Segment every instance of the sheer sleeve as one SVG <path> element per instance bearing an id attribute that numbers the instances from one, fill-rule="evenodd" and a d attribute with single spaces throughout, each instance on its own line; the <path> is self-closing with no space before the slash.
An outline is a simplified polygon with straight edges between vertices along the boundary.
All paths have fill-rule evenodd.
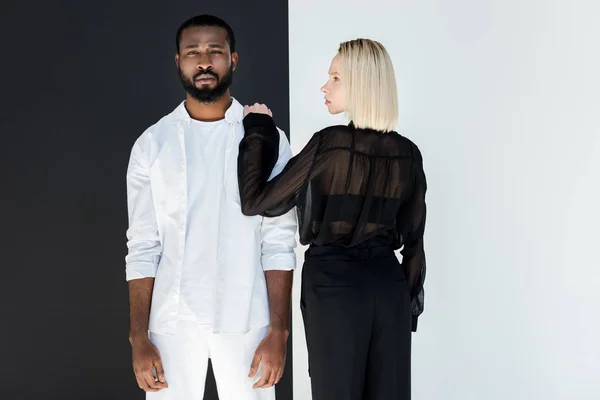
<path id="1" fill-rule="evenodd" d="M 422 156 L 417 147 L 413 144 L 414 158 L 412 163 L 413 189 L 406 203 L 400 208 L 397 219 L 398 229 L 402 236 L 404 246 L 401 252 L 403 257 L 402 263 L 409 287 L 412 304 L 412 331 L 416 332 L 418 318 L 424 310 L 424 291 L 423 287 L 426 269 L 426 263 L 423 240 L 425 226 L 426 212 L 425 196 L 427 188 L 426 177 L 423 168 Z"/>
<path id="2" fill-rule="evenodd" d="M 267 217 L 274 217 L 284 214 L 296 205 L 297 196 L 301 189 L 308 181 L 315 162 L 320 140 L 320 134 L 315 134 L 304 149 L 297 155 L 289 160 L 282 172 L 268 181 L 273 168 L 277 163 L 280 135 L 272 118 L 265 114 L 250 113 L 244 119 L 245 135 L 240 144 L 238 160 L 238 178 L 242 211 L 244 215 L 255 215 L 260 214 Z"/>

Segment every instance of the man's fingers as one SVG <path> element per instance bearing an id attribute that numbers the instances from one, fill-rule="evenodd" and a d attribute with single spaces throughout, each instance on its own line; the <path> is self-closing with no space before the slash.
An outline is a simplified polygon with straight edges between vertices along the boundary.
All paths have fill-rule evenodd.
<path id="1" fill-rule="evenodd" d="M 261 378 L 255 383 L 253 387 L 254 389 L 259 388 L 263 388 L 267 387 L 265 385 L 269 382 L 272 372 L 272 368 L 270 364 L 263 362 L 262 365 L 262 369 Z"/>
<path id="2" fill-rule="evenodd" d="M 158 381 L 163 384 L 167 384 L 162 363 L 163 362 L 159 359 L 158 359 L 154 361 L 154 365 L 156 370 L 156 376 Z"/>
<path id="3" fill-rule="evenodd" d="M 136 372 L 136 380 L 140 388 L 146 392 L 156 392 L 169 386 L 164 382 L 157 381 L 153 375 L 152 368 L 146 369 Z M 163 374 L 163 380 L 164 378 L 164 372 Z"/>
<path id="4" fill-rule="evenodd" d="M 282 378 L 284 374 L 285 370 L 286 358 L 287 358 L 285 354 L 281 364 L 279 368 L 278 379 L 277 377 L 276 383 L 280 383 L 279 382 Z"/>
<path id="5" fill-rule="evenodd" d="M 141 377 L 136 374 L 136 380 L 139 388 L 145 391 L 148 387 L 147 385 Z"/>
<path id="6" fill-rule="evenodd" d="M 271 372 L 268 382 L 264 385 L 264 388 L 268 388 L 274 385 L 278 375 L 278 370 L 274 369 L 272 369 Z"/>
<path id="7" fill-rule="evenodd" d="M 150 384 L 151 380 L 147 378 L 147 373 L 145 372 L 141 372 L 137 378 L 138 384 L 139 387 L 146 392 L 155 392 L 159 390 L 150 386 Z"/>
<path id="8" fill-rule="evenodd" d="M 143 379 L 148 387 L 150 391 L 154 392 L 159 390 L 163 387 L 156 385 L 161 383 L 157 382 L 156 382 L 151 370 L 148 371 L 145 371 L 143 375 Z"/>
<path id="9" fill-rule="evenodd" d="M 252 361 L 250 368 L 249 375 L 247 375 L 251 378 L 254 377 L 258 369 L 262 356 L 260 353 L 256 352 Z"/>
<path id="10" fill-rule="evenodd" d="M 167 387 L 167 384 L 156 380 L 155 376 L 153 373 L 153 369 L 151 366 L 149 370 L 145 370 L 142 376 L 142 377 L 144 381 L 148 386 L 151 392 L 152 391 L 159 391 L 159 390 Z"/>
<path id="11" fill-rule="evenodd" d="M 267 382 L 263 384 L 260 388 L 267 388 L 272 387 L 275 383 L 276 378 L 278 373 L 275 368 L 271 368 L 271 371 L 268 377 Z"/>
<path id="12" fill-rule="evenodd" d="M 256 389 L 264 387 L 267 382 L 269 382 L 269 379 L 271 375 L 271 371 L 269 368 L 265 368 L 265 366 L 263 363 L 263 368 L 262 373 L 259 380 L 254 384 L 253 388 Z"/>
<path id="13" fill-rule="evenodd" d="M 278 372 L 277 375 L 275 382 L 275 384 L 278 384 L 282 378 L 284 370 L 282 367 Z"/>

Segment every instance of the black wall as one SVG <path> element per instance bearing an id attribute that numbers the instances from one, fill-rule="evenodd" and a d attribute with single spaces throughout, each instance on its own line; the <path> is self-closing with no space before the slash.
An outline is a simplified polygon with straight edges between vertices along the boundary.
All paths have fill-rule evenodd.
<path id="1" fill-rule="evenodd" d="M 2 56 L 0 79 L 0 161 L 0 269 L 0 400 L 69 399 L 144 399 L 144 394 L 136 385 L 131 366 L 131 353 L 128 341 L 128 306 L 124 267 L 125 233 L 127 227 L 125 173 L 131 145 L 144 129 L 172 110 L 184 97 L 174 64 L 174 36 L 179 23 L 196 14 L 211 13 L 226 19 L 236 31 L 240 61 L 231 93 L 242 103 L 265 102 L 271 107 L 281 128 L 288 131 L 288 52 L 287 1 L 270 0 L 258 2 L 239 0 L 202 2 L 196 1 L 32 1 L 1 3 L 0 8 L 0 40 Z M 277 390 L 279 400 L 292 399 L 290 345 L 286 373 Z M 209 372 L 206 399 L 217 399 L 214 381 Z"/>

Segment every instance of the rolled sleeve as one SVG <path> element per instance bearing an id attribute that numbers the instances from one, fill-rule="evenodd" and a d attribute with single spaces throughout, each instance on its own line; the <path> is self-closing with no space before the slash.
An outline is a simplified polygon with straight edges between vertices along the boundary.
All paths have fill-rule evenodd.
<path id="1" fill-rule="evenodd" d="M 280 216 L 272 218 L 263 217 L 261 232 L 262 236 L 262 265 L 264 271 L 273 270 L 294 270 L 296 267 L 296 257 L 294 249 L 297 245 L 296 239 L 297 227 L 297 218 L 296 209 L 295 208 Z M 292 156 L 289 142 L 283 131 L 279 130 L 281 136 L 278 161 L 272 171 L 271 178 L 279 174 Z"/>
<path id="2" fill-rule="evenodd" d="M 162 250 L 153 203 L 150 180 L 148 172 L 147 153 L 143 135 L 133 146 L 126 176 L 129 225 L 126 233 L 128 253 L 125 258 L 126 264 L 126 281 L 156 276 Z"/>
<path id="3" fill-rule="evenodd" d="M 296 246 L 296 239 L 297 221 L 295 208 L 281 216 L 273 218 L 263 218 L 262 229 L 262 253 L 261 260 L 264 271 L 273 270 L 294 270 L 296 267 L 296 256 L 294 250 Z"/>

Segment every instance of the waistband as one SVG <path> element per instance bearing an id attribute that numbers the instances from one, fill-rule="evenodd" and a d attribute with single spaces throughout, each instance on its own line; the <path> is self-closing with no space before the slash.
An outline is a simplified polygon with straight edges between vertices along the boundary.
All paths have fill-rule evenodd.
<path id="1" fill-rule="evenodd" d="M 350 247 L 330 245 L 319 246 L 311 245 L 305 254 L 307 257 L 332 256 L 363 259 L 367 259 L 388 257 L 394 255 L 394 251 L 392 247 L 385 245 L 368 243 Z"/>

